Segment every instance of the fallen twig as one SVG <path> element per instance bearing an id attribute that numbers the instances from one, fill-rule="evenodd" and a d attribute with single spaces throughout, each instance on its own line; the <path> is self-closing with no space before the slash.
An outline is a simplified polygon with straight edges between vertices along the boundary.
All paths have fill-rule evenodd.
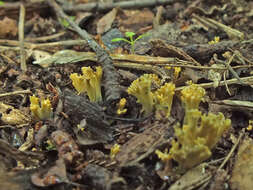
<path id="1" fill-rule="evenodd" d="M 91 12 L 99 11 L 97 12 L 107 11 L 112 9 L 118 7 L 122 9 L 127 9 L 132 8 L 139 9 L 137 8 L 151 7 L 155 6 L 172 4 L 173 3 L 177 1 L 175 0 L 135 0 L 133 1 L 126 1 L 111 3 L 90 3 L 74 5 L 72 4 L 65 4 L 63 7 L 64 11 L 93 11 Z"/>
<path id="2" fill-rule="evenodd" d="M 21 91 L 17 91 L 5 93 L 0 94 L 0 97 L 4 97 L 9 96 L 23 94 L 31 94 L 33 93 L 29 90 L 19 90 Z"/>
<path id="3" fill-rule="evenodd" d="M 25 57 L 24 40 L 24 30 L 25 14 L 25 8 L 23 3 L 20 4 L 20 8 L 19 23 L 18 28 L 19 42 L 20 52 L 21 66 L 21 70 L 25 72 L 26 71 L 27 71 L 26 59 Z"/>
<path id="4" fill-rule="evenodd" d="M 239 83 L 238 79 L 234 78 L 235 79 L 232 79 L 224 81 L 220 81 L 219 86 L 224 86 L 226 84 L 237 84 Z M 244 84 L 251 85 L 253 84 L 253 76 L 249 76 L 251 77 L 244 77 L 240 79 L 242 80 Z M 211 83 L 203 83 L 198 85 L 202 87 L 205 88 L 212 88 L 214 86 L 214 82 L 209 82 Z M 179 87 L 175 89 L 175 91 L 179 91 L 183 89 L 184 88 L 186 87 L 184 86 L 180 87 Z"/>
<path id="5" fill-rule="evenodd" d="M 24 48 L 31 49 L 47 49 L 51 47 L 67 46 L 76 45 L 82 45 L 86 44 L 86 40 L 69 40 L 65 41 L 54 42 L 44 43 L 36 43 L 24 42 Z M 1 45 L 14 46 L 19 46 L 19 41 L 11 40 L 6 40 L 0 39 L 0 43 Z M 16 49 L 18 48 L 11 47 L 7 47 L 1 46 L 0 49 L 8 49 L 8 48 L 12 49 Z"/>
<path id="6" fill-rule="evenodd" d="M 45 41 L 51 40 L 57 38 L 58 38 L 66 34 L 66 32 L 60 32 L 52 35 L 39 37 L 29 38 L 25 38 L 25 41 L 30 42 Z"/>

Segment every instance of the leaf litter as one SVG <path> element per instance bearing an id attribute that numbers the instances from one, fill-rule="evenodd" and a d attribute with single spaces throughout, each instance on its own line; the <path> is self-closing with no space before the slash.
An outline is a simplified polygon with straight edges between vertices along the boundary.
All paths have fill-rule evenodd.
<path id="1" fill-rule="evenodd" d="M 252 124 L 253 112 L 252 105 L 253 65 L 252 16 L 253 2 L 241 0 L 228 2 L 222 1 L 203 1 L 193 0 L 185 2 L 175 0 L 167 1 L 140 1 L 142 2 L 109 0 L 103 1 L 88 0 L 82 1 L 28 1 L 23 2 L 15 1 L 3 3 L 0 7 L 0 37 L 0 142 L 1 162 L 0 173 L 1 189 L 50 189 L 61 188 L 74 190 L 91 189 L 203 189 L 207 190 L 220 189 L 251 189 L 251 165 Z M 199 109 L 204 113 L 216 113 L 221 112 L 232 121 L 232 126 L 222 137 L 212 151 L 212 157 L 188 170 L 183 170 L 174 159 L 168 164 L 157 158 L 156 150 L 169 151 L 176 139 L 174 127 L 184 122 L 184 106 L 180 100 L 180 93 L 190 80 L 207 90 Z M 127 89 L 133 81 L 145 73 L 156 73 L 163 83 L 172 82 L 176 85 L 170 118 L 160 109 L 145 116 L 141 110 L 141 105 L 137 103 L 135 97 L 128 94 Z M 100 65 L 104 68 L 101 88 L 103 99 L 97 103 L 90 102 L 84 93 L 78 94 L 72 85 L 69 76 L 73 73 L 81 73 L 81 67 L 94 67 Z M 35 95 L 42 100 L 49 100 L 53 113 L 51 118 L 40 120 L 31 116 L 30 95 Z M 128 43 L 112 42 L 114 38 L 123 38 L 126 32 L 134 32 L 138 36 L 145 36 L 135 42 L 133 51 Z M 126 99 L 125 112 L 121 115 L 116 114 L 121 97 Z M 110 157 L 110 150 L 118 144 L 119 150 L 114 157 Z M 24 10 L 26 14 L 25 20 L 20 20 L 19 15 Z M 160 87 L 152 83 L 150 88 L 153 92 Z M 25 62 L 20 57 L 25 57 L 26 70 L 19 65 Z M 24 34 L 23 46 L 20 45 L 22 41 L 17 35 Z M 24 29 L 17 24 L 24 22 Z M 43 110 L 43 102 L 37 105 Z M 22 2 L 25 10 L 19 9 Z M 176 68 L 181 69 L 175 76 Z M 88 33 L 83 35 L 84 30 Z"/>

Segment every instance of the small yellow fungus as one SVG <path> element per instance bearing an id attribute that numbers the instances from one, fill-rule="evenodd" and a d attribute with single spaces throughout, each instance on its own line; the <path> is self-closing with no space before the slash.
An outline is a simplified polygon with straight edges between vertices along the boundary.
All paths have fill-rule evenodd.
<path id="1" fill-rule="evenodd" d="M 252 131 L 253 127 L 252 125 L 248 125 L 247 129 L 248 131 Z"/>
<path id="2" fill-rule="evenodd" d="M 49 99 L 42 99 L 39 103 L 39 98 L 38 98 L 35 96 L 30 96 L 30 100 L 31 104 L 30 103 L 30 108 L 32 115 L 33 116 L 37 119 L 44 120 L 49 119 L 52 117 L 53 111 L 52 113 L 52 108 L 51 103 Z"/>
<path id="3" fill-rule="evenodd" d="M 155 92 L 156 105 L 156 109 L 164 110 L 166 112 L 166 116 L 169 117 L 170 115 L 172 103 L 174 94 L 175 94 L 175 84 L 171 83 L 165 83 L 163 86 L 156 91 Z"/>
<path id="4" fill-rule="evenodd" d="M 219 36 L 215 36 L 214 39 L 214 40 L 208 42 L 209 45 L 215 44 L 219 42 L 220 41 L 220 37 Z"/>
<path id="5" fill-rule="evenodd" d="M 142 109 L 146 115 L 152 112 L 154 107 L 154 96 L 151 90 L 151 86 L 152 82 L 156 85 L 160 85 L 160 80 L 157 75 L 153 74 L 145 74 L 138 78 L 139 79 L 134 80 L 130 86 L 127 91 L 128 93 L 129 94 L 134 96 L 137 98 L 137 102 L 141 104 L 142 105 Z"/>
<path id="6" fill-rule="evenodd" d="M 127 108 L 126 110 L 125 107 L 127 100 L 125 98 L 121 98 L 118 104 L 116 105 L 118 106 L 117 113 L 119 115 L 125 114 L 127 112 Z"/>
<path id="7" fill-rule="evenodd" d="M 178 78 L 181 71 L 181 67 L 175 67 L 174 70 L 174 78 L 177 79 Z"/>
<path id="8" fill-rule="evenodd" d="M 86 92 L 91 102 L 97 102 L 102 101 L 101 88 L 102 71 L 102 67 L 98 66 L 100 67 L 96 67 L 96 71 L 94 72 L 91 67 L 82 67 L 82 71 L 83 75 L 79 75 L 76 73 L 74 73 L 70 75 L 70 79 L 72 80 L 72 83 L 76 90 L 80 93 Z"/>
<path id="9" fill-rule="evenodd" d="M 181 71 L 181 67 L 174 67 L 173 69 L 174 71 L 173 76 L 174 74 L 173 78 L 176 79 L 178 78 Z M 168 66 L 164 67 L 169 70 L 173 68 L 169 66 Z"/>
<path id="10" fill-rule="evenodd" d="M 248 124 L 247 129 L 248 131 L 252 131 L 253 127 L 253 120 L 249 120 L 249 126 Z"/>
<path id="11" fill-rule="evenodd" d="M 170 161 L 172 158 L 172 156 L 168 153 L 168 149 L 164 149 L 166 150 L 163 152 L 161 152 L 161 151 L 157 149 L 155 152 L 155 153 L 158 157 L 158 158 L 164 162 Z"/>
<path id="12" fill-rule="evenodd" d="M 115 146 L 111 147 L 110 152 L 110 158 L 113 159 L 114 159 L 116 155 L 120 150 L 120 145 L 119 144 L 115 144 L 113 145 Z"/>
<path id="13" fill-rule="evenodd" d="M 79 124 L 77 125 L 77 129 L 83 132 L 85 131 L 85 127 L 84 127 Z"/>

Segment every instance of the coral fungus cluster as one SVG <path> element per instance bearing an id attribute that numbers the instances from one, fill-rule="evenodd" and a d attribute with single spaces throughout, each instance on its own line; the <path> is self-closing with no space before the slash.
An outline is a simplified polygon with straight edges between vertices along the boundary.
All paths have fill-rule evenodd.
<path id="1" fill-rule="evenodd" d="M 220 113 L 216 115 L 210 112 L 208 115 L 202 115 L 201 112 L 196 109 L 193 109 L 188 112 L 188 118 L 189 118 L 187 123 L 183 124 L 182 128 L 178 125 L 176 125 L 175 130 L 175 135 L 177 139 L 172 141 L 172 146 L 170 150 L 171 157 L 178 162 L 181 167 L 187 169 L 192 167 L 198 164 L 207 159 L 211 156 L 211 150 L 216 144 L 221 137 L 224 132 L 231 126 L 231 122 L 229 119 L 225 119 L 224 114 Z"/>
<path id="2" fill-rule="evenodd" d="M 219 113 L 216 115 L 212 113 L 208 113 L 208 115 L 202 114 L 198 109 L 200 103 L 202 99 L 205 94 L 205 90 L 201 87 L 196 84 L 191 84 L 183 89 L 181 92 L 181 98 L 185 111 L 185 117 L 182 128 L 178 123 L 175 127 L 175 134 L 176 140 L 171 141 L 173 142 L 168 154 L 167 152 L 163 153 L 159 151 L 155 152 L 161 159 L 161 155 L 170 159 L 177 161 L 179 165 L 182 169 L 189 169 L 207 159 L 211 156 L 211 150 L 217 143 L 225 131 L 227 131 L 231 125 L 231 120 L 225 118 L 223 114 Z"/>
<path id="3" fill-rule="evenodd" d="M 72 80 L 72 84 L 79 94 L 84 92 L 87 93 L 88 96 L 91 102 L 98 102 L 102 101 L 101 88 L 102 71 L 102 67 L 98 66 L 97 68 L 96 66 L 96 71 L 93 71 L 91 67 L 82 67 L 82 75 L 80 75 L 76 73 L 74 73 L 70 75 L 70 79 Z"/>
<path id="4" fill-rule="evenodd" d="M 41 101 L 35 96 L 30 96 L 30 100 L 31 104 L 30 103 L 30 108 L 32 115 L 33 116 L 37 119 L 42 120 L 50 119 L 52 117 L 53 111 L 52 113 L 52 108 L 51 103 L 49 99 L 42 99 Z"/>
<path id="5" fill-rule="evenodd" d="M 153 74 L 145 74 L 140 77 L 134 81 L 132 83 L 128 89 L 127 92 L 137 98 L 137 102 L 141 104 L 142 105 L 142 109 L 146 115 L 152 112 L 155 107 L 158 110 L 163 110 L 165 111 L 167 116 L 170 116 L 170 112 L 174 94 L 175 86 L 173 83 L 166 83 L 158 89 L 157 90 L 153 92 L 151 88 L 152 83 L 157 86 L 159 87 L 161 84 L 161 82 L 157 75 Z"/>

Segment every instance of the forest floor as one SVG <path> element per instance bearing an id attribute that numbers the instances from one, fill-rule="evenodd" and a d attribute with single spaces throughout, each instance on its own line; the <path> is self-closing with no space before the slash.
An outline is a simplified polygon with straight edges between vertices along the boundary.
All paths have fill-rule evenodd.
<path id="1" fill-rule="evenodd" d="M 19 190 L 53 189 L 76 190 L 96 189 L 105 190 L 123 189 L 128 190 L 188 190 L 192 189 L 211 190 L 251 190 L 253 186 L 253 26 L 253 2 L 249 0 L 187 0 L 143 0 L 139 1 L 93 0 L 39 0 L 9 1 L 0 1 L 0 189 Z"/>

